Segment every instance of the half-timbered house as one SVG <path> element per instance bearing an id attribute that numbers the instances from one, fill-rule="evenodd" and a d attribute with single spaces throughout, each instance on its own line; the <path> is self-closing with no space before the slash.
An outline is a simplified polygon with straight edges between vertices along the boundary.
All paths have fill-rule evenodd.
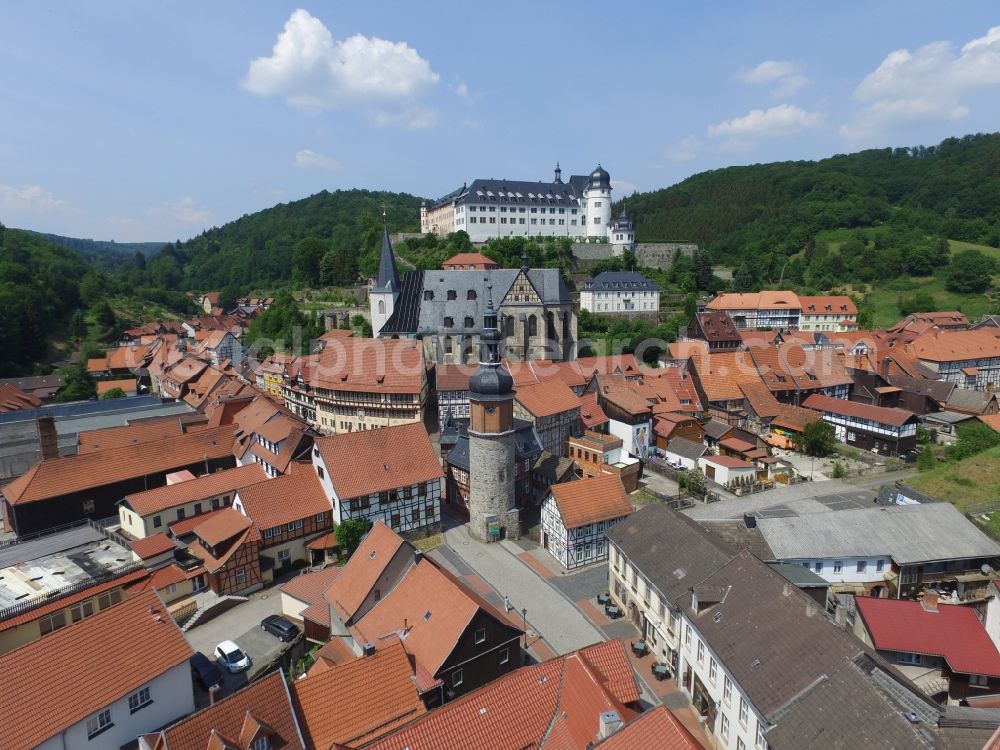
<path id="1" fill-rule="evenodd" d="M 605 533 L 607 528 L 634 512 L 618 475 L 601 475 L 578 481 L 554 485 L 542 506 L 541 521 L 543 546 L 568 570 L 604 560 L 608 558 L 608 545 Z"/>
<path id="2" fill-rule="evenodd" d="M 208 576 L 208 585 L 218 595 L 247 593 L 261 588 L 263 584 L 259 554 L 260 536 L 253 522 L 232 508 L 223 508 L 200 517 L 191 530 L 188 545 L 189 551 L 202 560 Z"/>

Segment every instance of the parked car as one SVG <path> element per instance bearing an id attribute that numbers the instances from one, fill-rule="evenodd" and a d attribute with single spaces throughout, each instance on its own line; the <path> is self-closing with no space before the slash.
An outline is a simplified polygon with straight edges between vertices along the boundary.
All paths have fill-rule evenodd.
<path id="1" fill-rule="evenodd" d="M 299 635 L 299 628 L 283 617 L 276 615 L 270 615 L 261 621 L 260 626 L 263 631 L 268 632 L 277 637 L 281 641 L 288 642 L 293 640 Z"/>
<path id="2" fill-rule="evenodd" d="M 222 642 L 216 647 L 215 651 L 216 659 L 231 673 L 237 673 L 247 670 L 251 665 L 250 657 L 243 651 L 232 641 L 227 640 Z"/>
<path id="3" fill-rule="evenodd" d="M 209 690 L 220 685 L 223 679 L 223 675 L 216 665 L 203 654 L 197 651 L 190 659 L 190 664 L 198 679 L 205 688 Z"/>
<path id="4" fill-rule="evenodd" d="M 900 458 L 906 463 L 912 463 L 916 462 L 919 457 L 920 451 L 913 449 L 909 449 L 900 454 Z"/>

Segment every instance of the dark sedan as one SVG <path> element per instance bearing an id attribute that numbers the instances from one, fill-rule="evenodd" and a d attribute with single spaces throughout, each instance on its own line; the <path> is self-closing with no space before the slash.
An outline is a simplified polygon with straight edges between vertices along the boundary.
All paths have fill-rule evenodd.
<path id="1" fill-rule="evenodd" d="M 270 615 L 262 620 L 260 625 L 262 630 L 270 633 L 283 642 L 288 642 L 293 640 L 299 635 L 299 628 L 283 617 L 276 615 Z"/>

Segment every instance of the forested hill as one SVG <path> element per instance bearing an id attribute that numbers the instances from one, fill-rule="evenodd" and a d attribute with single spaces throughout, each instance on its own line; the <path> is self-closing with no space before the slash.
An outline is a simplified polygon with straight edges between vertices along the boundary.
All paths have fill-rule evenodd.
<path id="1" fill-rule="evenodd" d="M 305 285 L 319 285 L 319 263 L 325 258 L 332 278 L 353 282 L 359 273 L 370 273 L 376 265 L 384 209 L 390 231 L 419 231 L 419 210 L 421 198 L 407 194 L 361 190 L 324 191 L 300 200 L 275 206 L 240 218 L 221 227 L 213 228 L 186 242 L 167 245 L 148 261 L 146 268 L 150 285 L 169 289 L 222 290 L 225 296 L 236 296 L 257 287 L 270 287 L 293 279 L 293 265 L 297 281 Z"/>
<path id="2" fill-rule="evenodd" d="M 133 243 L 84 239 L 44 233 L 36 233 L 49 242 L 67 247 L 90 257 L 106 254 L 131 258 L 136 252 L 148 256 L 154 254 L 163 248 L 167 242 L 137 242 Z"/>
<path id="3" fill-rule="evenodd" d="M 80 282 L 90 270 L 90 264 L 74 250 L 47 242 L 40 235 L 20 230 L 5 228 L 0 224 L 0 377 L 22 373 L 28 364 L 45 356 L 51 332 L 65 326 L 68 318 L 81 307 Z"/>
<path id="4" fill-rule="evenodd" d="M 744 260 L 770 265 L 805 248 L 818 232 L 831 229 L 869 227 L 890 223 L 954 240 L 1000 246 L 1000 134 L 982 134 L 944 140 L 939 146 L 871 150 L 814 161 L 784 162 L 721 169 L 697 174 L 669 188 L 629 197 L 622 202 L 636 223 L 639 241 L 678 240 L 697 242 L 710 250 L 716 260 L 735 265 Z"/>

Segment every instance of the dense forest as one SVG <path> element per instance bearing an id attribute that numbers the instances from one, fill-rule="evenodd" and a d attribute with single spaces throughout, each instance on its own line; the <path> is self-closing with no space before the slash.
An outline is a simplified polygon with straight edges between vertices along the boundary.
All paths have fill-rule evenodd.
<path id="1" fill-rule="evenodd" d="M 67 247 L 74 250 L 88 258 L 98 258 L 103 255 L 130 257 L 138 252 L 148 256 L 157 252 L 163 248 L 166 242 L 137 242 L 131 243 L 77 238 L 45 233 L 36 233 L 49 242 Z"/>
<path id="2" fill-rule="evenodd" d="M 207 231 L 187 242 L 169 243 L 146 263 L 145 280 L 149 285 L 169 289 L 200 290 L 220 290 L 228 300 L 253 288 L 267 288 L 292 283 L 301 286 L 354 284 L 359 274 L 370 275 L 377 266 L 384 210 L 390 231 L 418 231 L 420 198 L 406 194 L 360 190 L 333 191 L 324 191 L 301 200 L 275 206 Z"/>
<path id="3" fill-rule="evenodd" d="M 876 279 L 888 269 L 895 276 L 909 272 L 905 251 L 916 243 L 924 246 L 911 261 L 922 272 L 943 260 L 935 255 L 943 238 L 1000 247 L 1000 133 L 948 139 L 937 146 L 872 150 L 815 161 L 785 162 L 726 168 L 697 174 L 667 189 L 627 197 L 622 203 L 636 222 L 638 237 L 647 240 L 682 240 L 696 242 L 709 250 L 714 261 L 737 268 L 746 263 L 748 276 L 764 283 L 776 283 L 789 257 L 813 250 L 819 234 L 827 230 L 890 227 L 862 238 L 851 247 L 843 265 L 862 263 Z M 807 255 L 796 271 L 801 277 L 815 258 Z M 882 258 L 880 252 L 891 247 L 898 251 Z"/>

